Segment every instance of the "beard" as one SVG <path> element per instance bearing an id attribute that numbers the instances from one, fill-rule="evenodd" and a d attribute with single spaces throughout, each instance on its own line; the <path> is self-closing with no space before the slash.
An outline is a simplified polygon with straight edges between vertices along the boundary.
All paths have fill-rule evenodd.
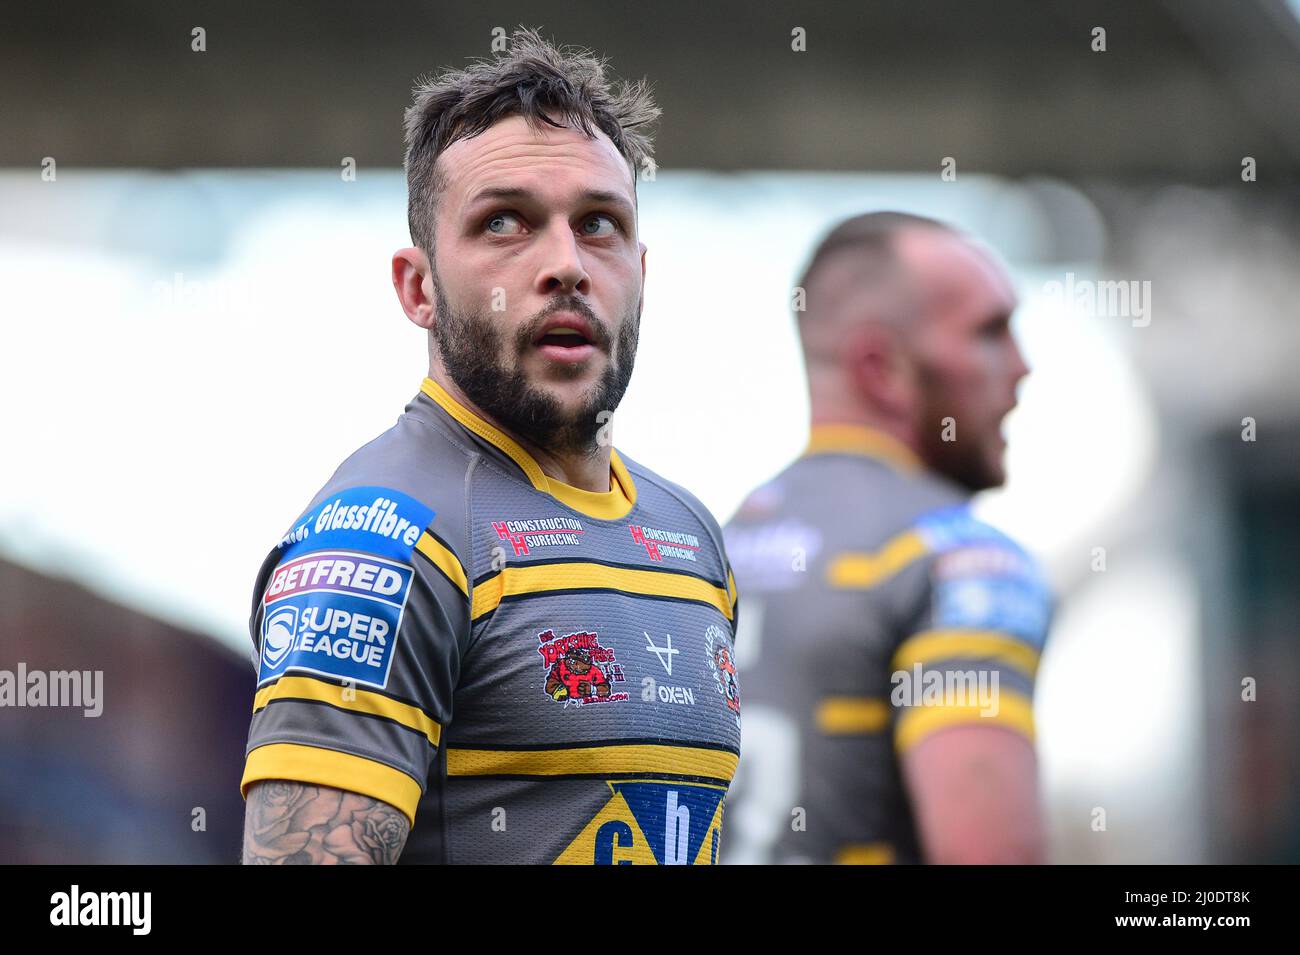
<path id="1" fill-rule="evenodd" d="M 433 285 L 438 312 L 432 332 L 448 376 L 474 404 L 506 430 L 551 453 L 594 455 L 599 447 L 598 435 L 608 418 L 620 403 L 631 378 L 639 335 L 640 303 L 620 321 L 617 342 L 584 301 L 573 295 L 557 295 L 547 306 L 517 329 L 507 348 L 504 335 L 488 313 L 453 309 L 435 275 Z M 568 412 L 558 399 L 544 389 L 532 386 L 521 369 L 523 358 L 547 317 L 562 309 L 584 315 L 592 330 L 592 344 L 610 357 L 603 374 L 583 395 L 578 407 Z M 560 374 L 575 377 L 583 371 L 582 365 L 559 365 Z M 507 351 L 513 351 L 513 360 L 508 360 Z"/>
<path id="2" fill-rule="evenodd" d="M 961 402 L 947 394 L 945 378 L 939 373 L 922 363 L 918 369 L 923 402 L 920 433 L 923 459 L 929 467 L 950 479 L 972 494 L 1003 485 L 1005 481 L 1000 454 L 989 447 L 991 442 L 989 426 L 964 418 L 960 412 Z M 945 417 L 955 418 L 956 441 L 942 441 Z M 995 420 L 991 429 L 996 430 L 999 424 Z"/>

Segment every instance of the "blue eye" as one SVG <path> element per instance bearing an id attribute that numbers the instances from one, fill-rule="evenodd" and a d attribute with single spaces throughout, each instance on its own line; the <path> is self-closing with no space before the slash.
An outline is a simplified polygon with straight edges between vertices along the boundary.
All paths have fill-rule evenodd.
<path id="1" fill-rule="evenodd" d="M 486 229 L 494 234 L 503 235 L 516 234 L 520 229 L 520 222 L 514 214 L 502 212 L 492 215 L 485 223 Z"/>
<path id="2" fill-rule="evenodd" d="M 602 214 L 596 214 L 585 220 L 582 225 L 582 230 L 584 235 L 596 237 L 602 237 L 611 235 L 617 232 L 619 228 L 618 224 L 612 217 Z M 599 223 L 602 219 L 610 227 L 602 231 L 599 229 Z M 597 225 L 597 230 L 592 230 L 591 225 Z"/>

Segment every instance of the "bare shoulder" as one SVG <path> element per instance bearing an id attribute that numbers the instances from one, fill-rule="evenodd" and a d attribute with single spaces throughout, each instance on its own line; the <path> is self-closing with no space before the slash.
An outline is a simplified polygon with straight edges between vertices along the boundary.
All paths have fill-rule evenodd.
<path id="1" fill-rule="evenodd" d="M 410 825 L 405 814 L 389 803 L 357 793 L 325 786 L 284 780 L 262 780 L 248 789 L 242 856 L 243 864 L 395 864 L 409 835 Z"/>

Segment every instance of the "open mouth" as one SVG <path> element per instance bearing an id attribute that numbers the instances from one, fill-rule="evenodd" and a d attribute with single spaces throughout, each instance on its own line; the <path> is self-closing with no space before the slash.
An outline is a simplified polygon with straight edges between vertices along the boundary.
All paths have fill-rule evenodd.
<path id="1" fill-rule="evenodd" d="M 596 352 L 599 339 L 585 317 L 574 313 L 560 313 L 548 319 L 533 343 L 539 352 L 550 361 L 573 365 L 584 362 Z"/>
<path id="2" fill-rule="evenodd" d="M 549 330 L 536 341 L 539 346 L 552 346 L 557 348 L 570 349 L 579 348 L 583 346 L 590 346 L 592 343 L 582 331 L 567 327 L 558 327 Z"/>

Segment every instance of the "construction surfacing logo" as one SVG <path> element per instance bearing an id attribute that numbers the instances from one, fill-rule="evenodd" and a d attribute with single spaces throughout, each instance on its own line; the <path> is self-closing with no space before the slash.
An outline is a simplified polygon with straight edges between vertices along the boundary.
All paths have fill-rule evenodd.
<path id="1" fill-rule="evenodd" d="M 510 543 L 516 556 L 528 556 L 533 548 L 560 546 L 578 546 L 581 542 L 581 537 L 585 532 L 579 520 L 567 517 L 554 517 L 526 520 L 511 520 L 493 521 L 491 525 L 499 540 Z"/>
<path id="2" fill-rule="evenodd" d="M 634 542 L 644 547 L 650 561 L 662 562 L 665 557 L 671 557 L 692 562 L 697 562 L 697 554 L 701 548 L 700 540 L 696 535 L 631 524 L 629 531 Z"/>

